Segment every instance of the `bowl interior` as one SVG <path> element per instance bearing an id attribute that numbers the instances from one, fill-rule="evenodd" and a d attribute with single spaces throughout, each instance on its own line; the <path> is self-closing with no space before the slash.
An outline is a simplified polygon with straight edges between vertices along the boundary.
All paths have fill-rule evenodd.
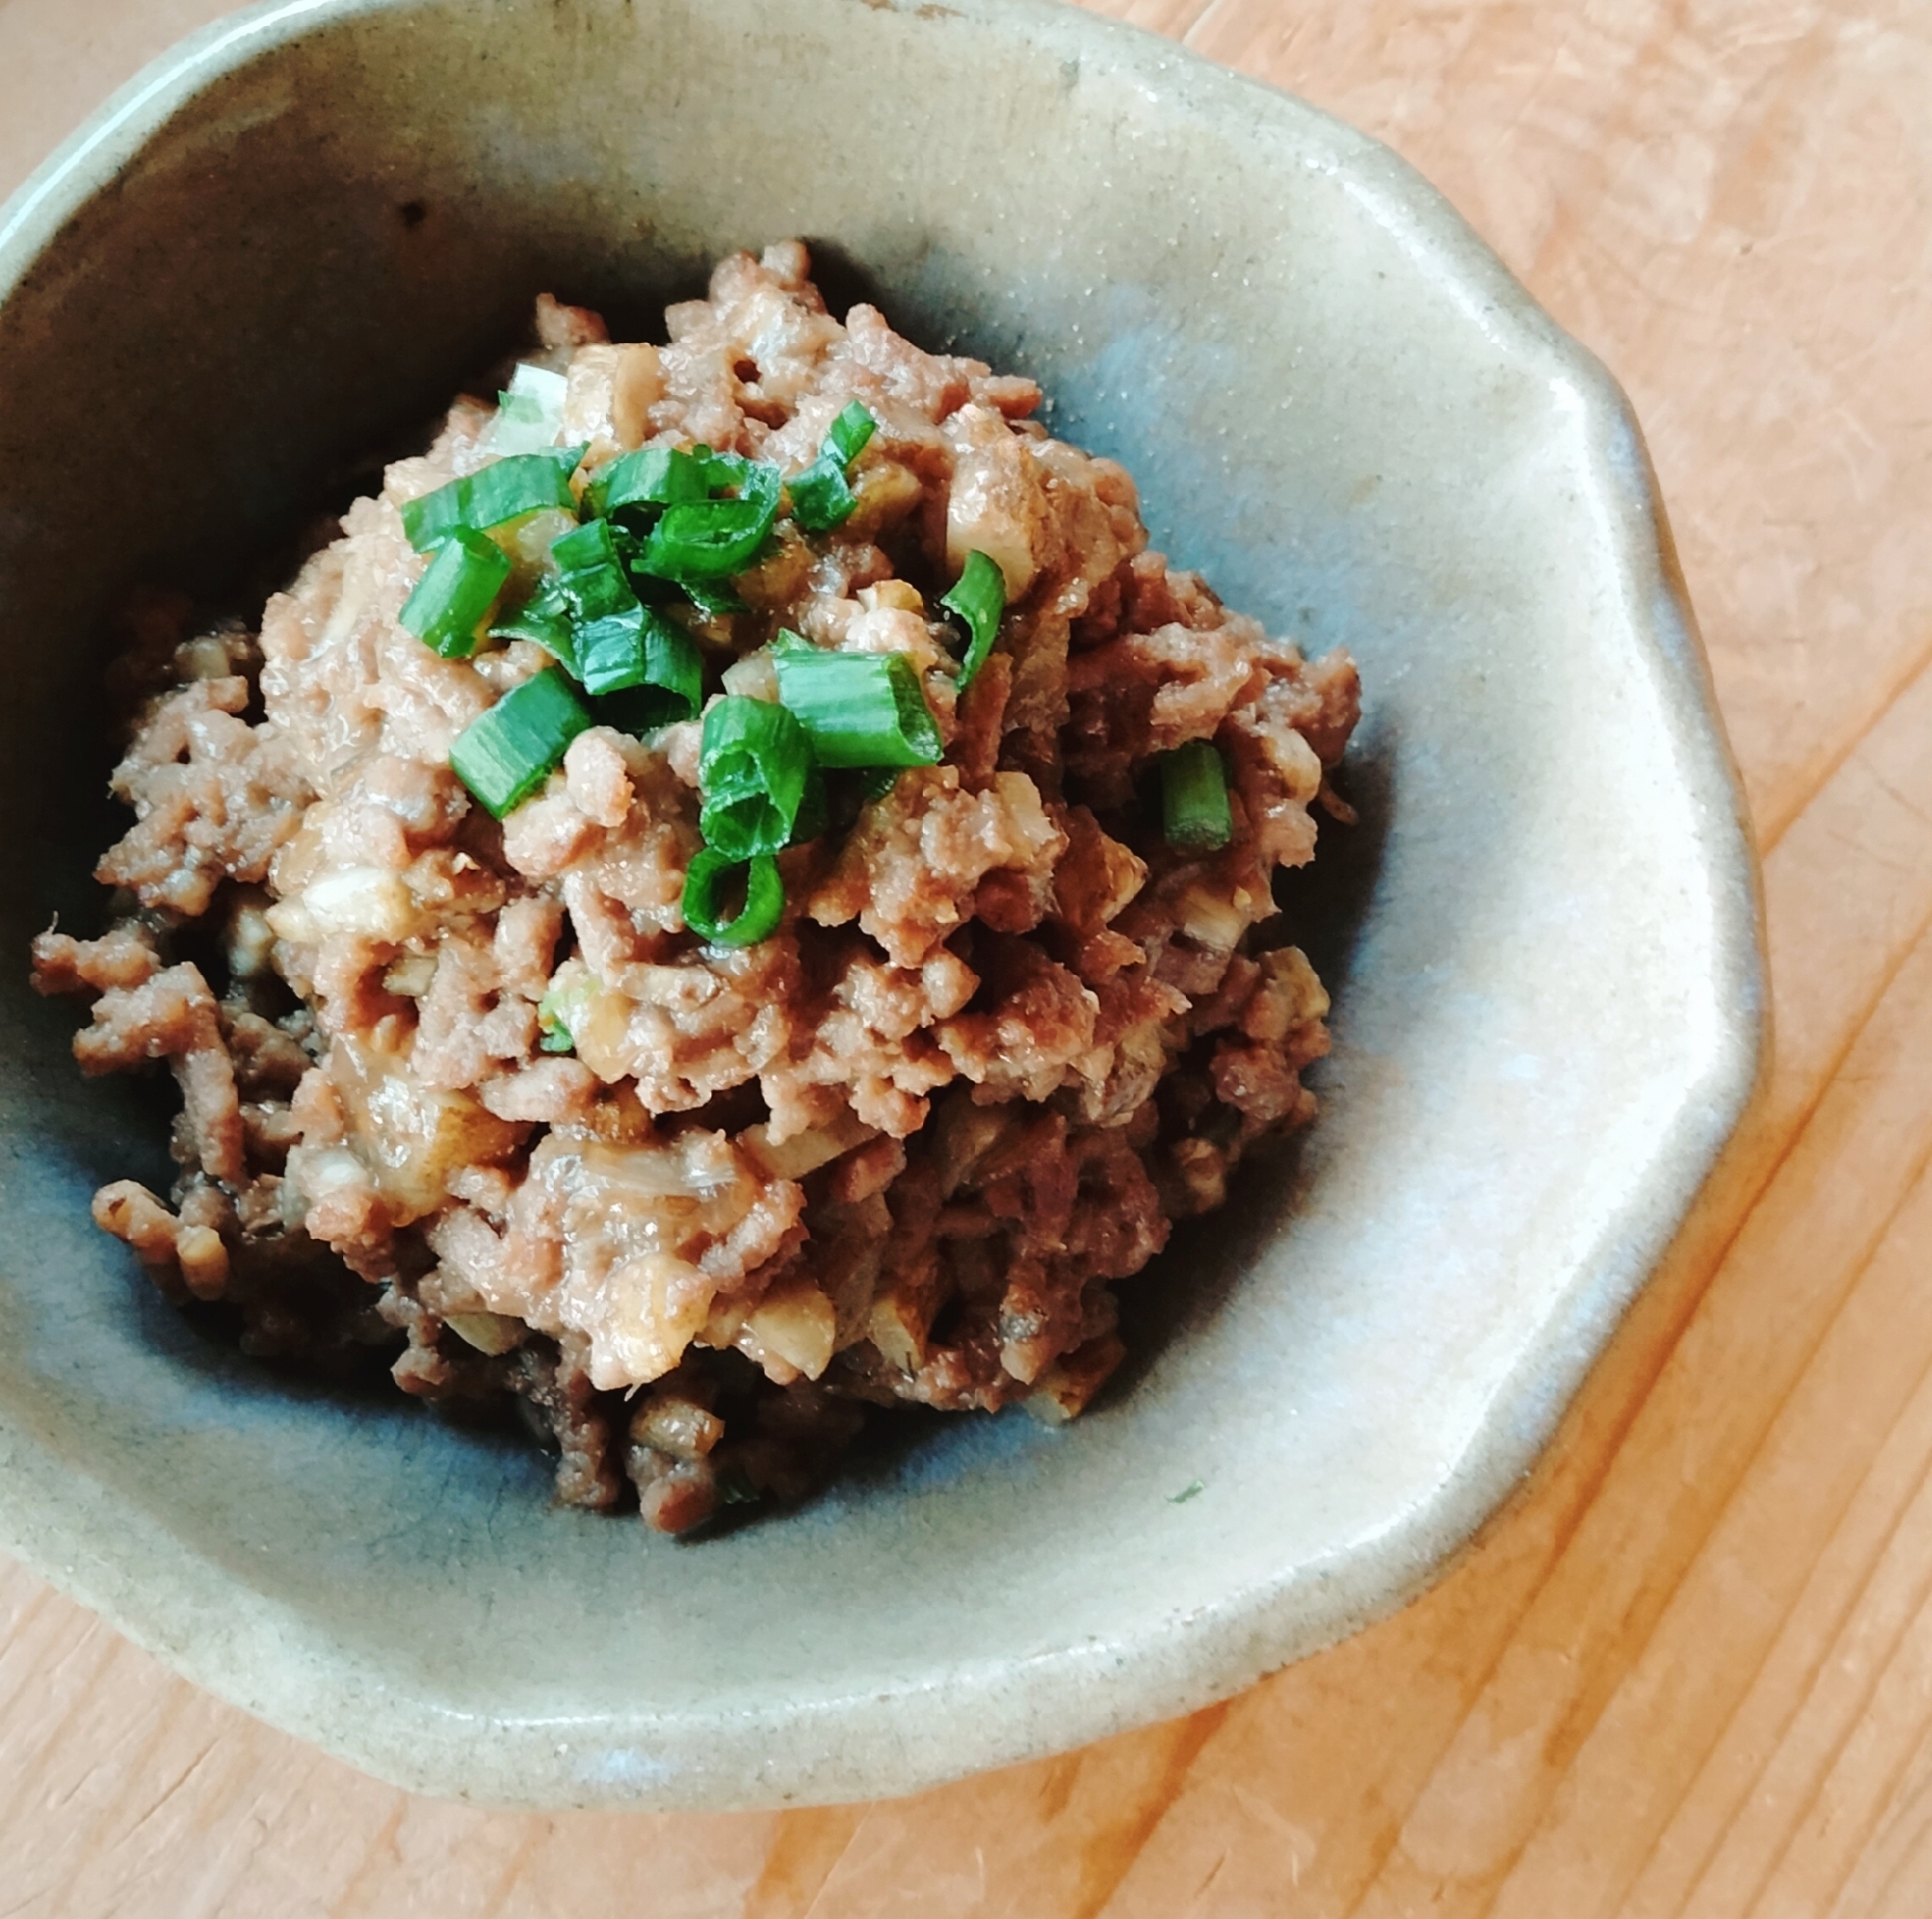
<path id="1" fill-rule="evenodd" d="M 0 1451 L 10 1494 L 0 1537 L 210 1684 L 394 1778 L 493 1800 L 714 1804 L 888 1791 L 1197 1704 L 1346 1630 L 1409 1592 L 1519 1474 L 1677 1219 L 1750 1083 L 1756 1020 L 1750 871 L 1683 607 L 1658 558 L 1648 466 L 1615 391 L 1398 161 L 1310 111 L 1088 18 L 996 2 L 899 12 L 878 0 L 437 0 L 278 9 L 219 30 L 41 186 L 1 243 L 0 644 L 5 653 L 0 970 Z M 87 1219 L 92 1187 L 126 1172 L 165 1181 L 159 1109 L 136 1088 L 81 1082 L 66 1054 L 73 1016 L 26 992 L 24 945 L 54 912 L 91 924 L 89 864 L 115 828 L 93 722 L 102 603 L 124 581 L 229 579 L 514 339 L 537 289 L 606 309 L 620 337 L 649 334 L 721 251 L 807 236 L 837 301 L 873 298 L 906 332 L 1038 377 L 1055 431 L 1129 466 L 1157 545 L 1310 651 L 1346 644 L 1362 663 L 1368 710 L 1347 775 L 1363 824 L 1323 836 L 1327 872 L 1296 896 L 1337 1003 L 1322 1118 L 1298 1154 L 1253 1166 L 1219 1217 L 1182 1235 L 1137 1289 L 1148 1338 L 1127 1388 L 1065 1432 L 1012 1418 L 922 1430 L 807 1508 L 692 1545 L 548 1506 L 541 1461 L 393 1403 L 295 1387 L 188 1331 Z"/>

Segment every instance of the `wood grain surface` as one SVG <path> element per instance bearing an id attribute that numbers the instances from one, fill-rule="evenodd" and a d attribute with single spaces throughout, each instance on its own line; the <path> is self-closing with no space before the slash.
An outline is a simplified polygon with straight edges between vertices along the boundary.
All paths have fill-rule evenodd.
<path id="1" fill-rule="evenodd" d="M 1626 385 L 1650 436 L 1765 853 L 1777 1038 L 1770 1086 L 1666 1265 L 1615 1339 L 1538 1474 L 1444 1586 L 1387 1623 L 1197 1717 L 906 1801 L 766 1817 L 496 1816 L 418 1799 L 376 1784 L 189 1688 L 25 1572 L 0 1561 L 0 1914 L 50 1919 L 611 1913 L 770 1919 L 1001 1914 L 1021 1919 L 1925 1919 L 1932 1903 L 1932 7 L 1918 0 L 1117 0 L 1111 11 L 1308 98 L 1396 146 L 1455 201 L 1538 296 Z M 146 59 L 221 7 L 217 0 L 0 0 L 0 190 Z"/>

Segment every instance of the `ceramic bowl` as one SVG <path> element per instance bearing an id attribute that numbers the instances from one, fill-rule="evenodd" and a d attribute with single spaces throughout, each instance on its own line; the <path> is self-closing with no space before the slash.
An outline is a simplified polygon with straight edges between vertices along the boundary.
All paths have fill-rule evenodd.
<path id="1" fill-rule="evenodd" d="M 1754 1082 L 1762 1018 L 1753 868 L 1737 790 L 1637 426 L 1604 370 L 1548 321 L 1437 194 L 1380 146 L 1310 109 L 1127 29 L 1019 0 L 285 0 L 213 27 L 149 71 L 33 178 L 0 225 L 0 767 L 7 834 L 0 911 L 0 1543 L 218 1694 L 395 1782 L 493 1803 L 725 1808 L 894 1793 L 1198 1706 L 1387 1613 L 1421 1588 L 1518 1479 L 1680 1219 Z M 1218 1218 L 1184 1234 L 1135 1292 L 1138 1360 L 1116 1391 L 1064 1431 L 1016 1417 L 923 1428 L 800 1510 L 691 1544 L 550 1504 L 542 1460 L 393 1401 L 296 1387 L 191 1332 L 88 1222 L 90 1189 L 130 1169 L 165 1181 L 159 1110 L 122 1083 L 83 1083 L 67 1055 L 72 1010 L 31 998 L 25 944 L 56 909 L 85 919 L 90 857 L 112 832 L 90 713 L 102 602 L 117 580 L 233 568 L 512 341 L 538 288 L 643 324 L 724 250 L 799 233 L 813 240 L 835 295 L 875 297 L 908 333 L 1038 377 L 1056 431 L 1131 467 L 1156 541 L 1274 628 L 1360 658 L 1368 709 L 1347 774 L 1363 823 L 1333 835 L 1295 910 L 1338 998 L 1322 1117 L 1298 1153 L 1254 1167 Z"/>

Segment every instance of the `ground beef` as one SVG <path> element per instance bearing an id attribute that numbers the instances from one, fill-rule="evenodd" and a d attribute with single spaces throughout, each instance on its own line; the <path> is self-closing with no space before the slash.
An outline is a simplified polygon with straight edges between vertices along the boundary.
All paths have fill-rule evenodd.
<path id="1" fill-rule="evenodd" d="M 186 601 L 143 594 L 112 681 L 131 715 L 112 786 L 136 817 L 97 870 L 125 910 L 100 939 L 45 933 L 32 956 L 39 988 L 97 996 L 74 1051 L 89 1073 L 166 1062 L 183 1093 L 171 1198 L 117 1181 L 94 1204 L 169 1296 L 235 1308 L 247 1351 L 315 1362 L 382 1350 L 402 1389 L 454 1410 L 514 1405 L 557 1454 L 560 1497 L 602 1508 L 630 1494 L 653 1527 L 682 1532 L 735 1501 L 808 1491 L 871 1404 L 1077 1415 L 1122 1357 L 1112 1288 L 1162 1249 L 1172 1219 L 1218 1205 L 1246 1148 L 1312 1115 L 1301 1072 L 1325 1051 L 1326 994 L 1276 912 L 1274 873 L 1306 862 L 1360 702 L 1354 665 L 1341 652 L 1312 663 L 1149 549 L 1127 473 L 1046 435 L 1032 383 L 912 346 L 868 305 L 830 316 L 794 243 L 721 263 L 706 300 L 670 308 L 667 346 L 612 343 L 598 315 L 539 299 L 535 363 L 564 376 L 563 439 L 588 444 L 585 470 L 641 444 L 706 444 L 801 471 L 847 402 L 861 400 L 879 425 L 851 476 L 859 505 L 834 533 L 807 536 L 789 518 L 735 587 L 742 610 L 680 614 L 706 655 L 707 691 L 772 695 L 768 644 L 782 626 L 827 649 L 902 654 L 923 687 L 946 754 L 867 797 L 854 783 L 827 832 L 781 856 L 789 909 L 774 935 L 741 951 L 703 945 L 683 925 L 683 874 L 699 845 L 696 721 L 637 737 L 601 725 L 579 736 L 541 790 L 500 824 L 475 806 L 447 763 L 454 737 L 549 658 L 527 639 L 444 660 L 397 622 L 425 562 L 403 534 L 401 504 L 488 461 L 494 408 L 464 397 L 426 454 L 396 463 L 249 629 L 193 631 Z M 1211 739 L 1229 772 L 1232 839 L 1211 850 L 1168 846 L 1160 828 L 1157 756 Z M 996 647 L 965 696 L 940 595 L 974 550 L 997 562 L 1009 600 Z M 542 515 L 503 537 L 527 575 L 568 517 Z M 568 1052 L 545 1050 L 550 1007 L 567 1007 Z"/>

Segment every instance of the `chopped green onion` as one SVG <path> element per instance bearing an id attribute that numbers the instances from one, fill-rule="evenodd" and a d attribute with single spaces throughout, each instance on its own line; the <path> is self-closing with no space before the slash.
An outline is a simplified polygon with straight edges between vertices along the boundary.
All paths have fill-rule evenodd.
<path id="1" fill-rule="evenodd" d="M 593 620 L 613 613 L 627 611 L 638 606 L 637 598 L 627 579 L 611 526 L 602 520 L 592 520 L 553 540 L 549 552 L 560 570 L 559 587 L 571 610 L 579 619 Z"/>
<path id="2" fill-rule="evenodd" d="M 822 774 L 815 767 L 808 780 L 805 791 L 793 822 L 791 844 L 801 845 L 822 837 L 829 828 L 830 820 L 827 791 Z"/>
<path id="3" fill-rule="evenodd" d="M 858 501 L 848 480 L 848 469 L 877 430 L 877 419 L 860 402 L 852 401 L 833 420 L 815 463 L 789 482 L 793 519 L 806 531 L 822 532 L 832 530 L 850 517 Z"/>
<path id="4" fill-rule="evenodd" d="M 646 678 L 644 629 L 645 610 L 634 602 L 631 606 L 575 625 L 571 638 L 576 655 L 575 676 L 589 694 L 599 695 L 634 687 Z"/>
<path id="5" fill-rule="evenodd" d="M 557 655 L 589 693 L 597 694 L 636 685 L 647 675 L 643 632 L 646 615 L 629 584 L 608 524 L 593 520 L 554 540 L 549 551 L 560 568 L 554 590 L 572 616 L 567 650 Z"/>
<path id="6" fill-rule="evenodd" d="M 992 649 L 1005 606 L 1005 579 L 996 561 L 982 551 L 970 551 L 960 579 L 939 603 L 960 617 L 969 630 L 970 642 L 962 662 L 957 684 L 962 693 L 970 685 Z"/>
<path id="7" fill-rule="evenodd" d="M 593 723 L 560 672 L 550 668 L 514 687 L 459 735 L 451 749 L 449 764 L 468 788 L 494 817 L 502 818 L 532 794 L 562 760 L 570 741 Z"/>
<path id="8" fill-rule="evenodd" d="M 651 683 L 665 690 L 682 709 L 673 717 L 691 718 L 702 702 L 702 662 L 692 639 L 658 610 L 641 605 L 622 567 L 620 539 L 606 521 L 591 521 L 554 541 L 550 552 L 561 567 L 555 590 L 575 616 L 567 651 L 558 655 L 590 693 L 602 695 Z"/>
<path id="9" fill-rule="evenodd" d="M 649 446 L 624 454 L 600 471 L 590 486 L 590 497 L 595 512 L 607 516 L 627 508 L 660 506 L 706 500 L 709 492 L 706 466 L 691 454 L 668 446 Z"/>
<path id="10" fill-rule="evenodd" d="M 808 735 L 818 763 L 826 767 L 902 767 L 937 763 L 942 752 L 937 727 L 909 661 L 900 653 L 825 652 L 782 629 L 772 652 L 782 701 Z"/>
<path id="11" fill-rule="evenodd" d="M 774 464 L 745 462 L 736 482 L 740 487 L 739 498 L 670 504 L 650 534 L 637 563 L 642 571 L 678 582 L 718 580 L 742 570 L 752 561 L 771 530 L 783 486 L 782 474 Z"/>
<path id="12" fill-rule="evenodd" d="M 576 677 L 579 672 L 567 603 L 556 576 L 546 579 L 518 610 L 499 616 L 489 629 L 491 638 L 527 640 L 546 648 Z"/>
<path id="13" fill-rule="evenodd" d="M 600 696 L 650 684 L 664 693 L 671 702 L 670 719 L 687 719 L 695 715 L 703 700 L 703 661 L 692 639 L 658 611 L 635 605 L 631 608 L 578 626 L 573 636 L 578 657 L 577 676 L 588 692 Z"/>
<path id="14" fill-rule="evenodd" d="M 693 703 L 680 694 L 661 686 L 646 683 L 602 697 L 597 704 L 600 721 L 642 739 L 663 727 L 691 719 L 694 709 Z"/>
<path id="15" fill-rule="evenodd" d="M 857 506 L 857 498 L 841 467 L 826 464 L 822 458 L 788 482 L 793 519 L 799 528 L 809 532 L 830 531 L 849 519 Z"/>
<path id="16" fill-rule="evenodd" d="M 688 928 L 709 943 L 733 947 L 751 945 L 768 937 L 780 926 L 784 905 L 783 881 L 770 855 L 757 855 L 747 862 L 731 859 L 708 845 L 695 854 L 687 873 L 681 906 Z M 741 871 L 744 875 L 744 903 L 735 915 L 728 919 L 721 916 L 728 880 Z"/>
<path id="17" fill-rule="evenodd" d="M 716 1472 L 715 1482 L 720 1504 L 726 1505 L 756 1504 L 762 1503 L 764 1495 L 742 1465 L 733 1464 Z"/>
<path id="18" fill-rule="evenodd" d="M 550 554 L 561 571 L 566 573 L 595 568 L 619 566 L 619 555 L 611 526 L 601 520 L 593 519 L 562 533 L 551 542 Z"/>
<path id="19" fill-rule="evenodd" d="M 493 453 L 507 455 L 542 452 L 553 448 L 562 427 L 567 382 L 563 376 L 530 363 L 517 364 L 507 389 L 500 393 L 498 414 L 487 432 L 487 446 Z"/>
<path id="20" fill-rule="evenodd" d="M 688 580 L 680 583 L 682 589 L 697 609 L 708 616 L 715 617 L 748 611 L 747 603 L 739 596 L 730 591 L 707 587 L 698 582 Z"/>
<path id="21" fill-rule="evenodd" d="M 552 985 L 543 994 L 538 1003 L 539 1045 L 544 1052 L 562 1053 L 574 1050 L 575 1043 L 569 1020 L 574 1017 L 581 1017 L 585 999 L 598 988 L 594 976 L 573 970 L 562 986 Z"/>
<path id="22" fill-rule="evenodd" d="M 878 418 L 860 402 L 855 400 L 849 403 L 833 420 L 827 432 L 825 445 L 847 467 L 869 443 L 878 429 Z"/>
<path id="23" fill-rule="evenodd" d="M 406 534 L 416 551 L 425 551 L 459 528 L 479 531 L 547 507 L 576 508 L 568 481 L 585 449 L 580 447 L 514 455 L 497 461 L 402 505 L 401 514 Z"/>
<path id="24" fill-rule="evenodd" d="M 890 793 L 896 785 L 900 774 L 905 769 L 895 766 L 883 766 L 869 769 L 862 783 L 862 793 L 865 801 L 878 801 Z"/>
<path id="25" fill-rule="evenodd" d="M 691 450 L 691 456 L 700 463 L 707 495 L 717 496 L 740 484 L 751 462 L 739 454 L 715 452 L 708 444 L 698 443 Z"/>
<path id="26" fill-rule="evenodd" d="M 656 690 L 681 710 L 672 713 L 675 720 L 695 718 L 703 702 L 703 662 L 695 641 L 673 621 L 653 609 L 647 609 L 644 630 L 645 669 L 642 684 Z"/>
<path id="27" fill-rule="evenodd" d="M 1209 741 L 1196 739 L 1163 756 L 1161 762 L 1165 837 L 1170 845 L 1212 849 L 1226 845 L 1233 832 L 1225 766 L 1218 751 Z"/>
<path id="28" fill-rule="evenodd" d="M 619 724 L 635 732 L 694 716 L 703 700 L 703 662 L 693 640 L 659 609 L 640 604 L 620 560 L 624 540 L 605 523 L 593 520 L 552 542 L 551 553 L 562 570 L 543 581 L 520 610 L 499 620 L 491 629 L 493 636 L 530 640 L 545 647 L 588 693 L 602 696 L 650 687 L 659 697 L 648 702 L 628 702 Z"/>
<path id="29" fill-rule="evenodd" d="M 480 533 L 458 530 L 443 542 L 400 611 L 399 622 L 444 658 L 468 658 L 476 650 L 478 626 L 489 613 L 510 573 L 510 561 L 502 550 Z"/>
<path id="30" fill-rule="evenodd" d="M 513 370 L 507 392 L 510 397 L 530 405 L 561 420 L 567 392 L 567 377 L 531 362 L 519 362 Z"/>
<path id="31" fill-rule="evenodd" d="M 700 825 L 705 838 L 728 862 L 777 852 L 789 843 L 813 767 L 812 747 L 797 720 L 781 705 L 737 695 L 715 702 L 705 714 L 699 771 L 702 799 Z"/>

